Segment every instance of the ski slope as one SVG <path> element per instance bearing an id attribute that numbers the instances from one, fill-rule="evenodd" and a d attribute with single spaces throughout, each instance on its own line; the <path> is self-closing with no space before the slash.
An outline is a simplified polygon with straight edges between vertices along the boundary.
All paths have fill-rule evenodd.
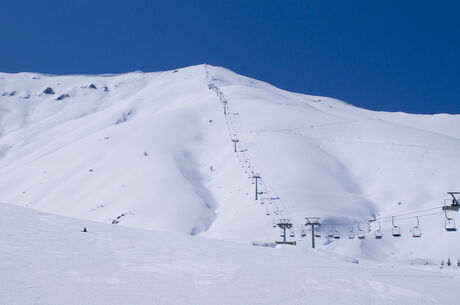
<path id="1" fill-rule="evenodd" d="M 305 216 L 321 216 L 323 238 L 317 243 L 322 250 L 361 259 L 413 261 L 417 259 L 439 261 L 460 256 L 459 233 L 444 232 L 445 215 L 439 210 L 447 191 L 459 190 L 460 115 L 421 115 L 368 111 L 334 99 L 288 92 L 259 81 L 242 76 L 223 68 L 201 65 L 176 70 L 151 73 L 135 72 L 118 75 L 78 75 L 58 76 L 35 73 L 0 74 L 0 201 L 55 214 L 129 227 L 243 242 L 280 240 L 279 229 L 272 226 L 281 218 L 291 218 L 296 240 L 300 246 L 308 245 L 310 235 L 300 238 Z M 437 207 L 436 215 L 414 214 L 395 220 L 403 233 L 402 239 L 391 238 L 391 217 Z M 384 238 L 379 241 L 373 239 L 375 224 L 369 229 L 366 221 L 376 217 L 386 218 L 380 223 Z M 252 170 L 261 175 L 261 200 L 254 200 L 254 185 L 251 178 Z M 351 229 L 357 232 L 357 222 L 367 235 L 365 240 L 349 240 L 345 237 Z M 339 240 L 326 240 L 323 235 L 332 228 L 333 223 L 343 238 Z M 423 236 L 414 240 L 410 235 L 419 215 Z M 213 88 L 217 88 L 227 102 L 226 114 L 220 97 Z M 236 154 L 232 142 L 235 137 L 239 140 Z M 460 219 L 457 212 L 450 212 L 449 217 Z M 43 93 L 49 86 L 55 94 Z"/>
<path id="2" fill-rule="evenodd" d="M 301 247 L 267 248 L 174 233 L 130 228 L 54 215 L 0 202 L 0 304 L 28 305 L 33 304 L 60 304 L 71 305 L 94 304 L 104 305 L 145 304 L 200 304 L 259 305 L 278 304 L 421 304 L 458 304 L 459 292 L 454 288 L 460 286 L 460 273 L 457 267 L 441 269 L 436 265 L 402 267 L 392 263 L 377 264 L 372 261 L 358 261 Z M 87 233 L 80 232 L 83 226 L 89 228 Z"/>

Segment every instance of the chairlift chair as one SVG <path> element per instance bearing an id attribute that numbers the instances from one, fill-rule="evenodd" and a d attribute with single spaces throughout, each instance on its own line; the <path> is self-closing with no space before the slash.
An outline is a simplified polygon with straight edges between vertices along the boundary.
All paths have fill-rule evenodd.
<path id="1" fill-rule="evenodd" d="M 320 238 L 321 236 L 321 232 L 319 226 L 316 230 L 314 235 L 316 236 L 314 237 Z"/>
<path id="2" fill-rule="evenodd" d="M 330 238 L 334 237 L 334 231 L 332 227 L 331 227 L 329 231 L 328 232 L 328 237 Z"/>
<path id="3" fill-rule="evenodd" d="M 421 230 L 419 226 L 419 218 L 417 215 L 416 220 L 417 218 L 417 224 L 412 230 L 412 234 L 413 238 L 420 238 L 422 234 Z"/>
<path id="4" fill-rule="evenodd" d="M 334 228 L 334 233 L 333 238 L 336 239 L 340 239 L 340 232 L 335 229 L 335 226 Z"/>
<path id="5" fill-rule="evenodd" d="M 375 230 L 375 239 L 382 239 L 382 233 L 380 227 L 380 221 L 378 224 L 378 228 L 379 229 Z"/>
<path id="6" fill-rule="evenodd" d="M 301 232 L 301 237 L 305 237 L 306 235 L 306 231 L 304 227 Z"/>
<path id="7" fill-rule="evenodd" d="M 291 229 L 290 232 L 290 237 L 295 237 L 295 234 L 293 229 Z"/>
<path id="8" fill-rule="evenodd" d="M 448 211 L 444 210 L 445 216 L 446 217 L 445 224 L 445 230 L 449 232 L 452 232 L 457 231 L 456 225 L 455 224 L 455 220 L 447 216 L 447 212 Z"/>
<path id="9" fill-rule="evenodd" d="M 365 239 L 365 234 L 364 229 L 363 231 L 360 227 L 360 225 L 358 222 L 358 239 L 362 240 Z"/>
<path id="10" fill-rule="evenodd" d="M 351 230 L 348 234 L 348 238 L 350 239 L 354 239 L 355 237 L 354 229 L 354 225 L 353 224 Z"/>
<path id="11" fill-rule="evenodd" d="M 395 225 L 394 222 L 394 216 L 392 216 L 392 226 L 393 224 L 392 232 L 392 236 L 395 237 L 401 237 L 400 228 L 400 227 Z"/>

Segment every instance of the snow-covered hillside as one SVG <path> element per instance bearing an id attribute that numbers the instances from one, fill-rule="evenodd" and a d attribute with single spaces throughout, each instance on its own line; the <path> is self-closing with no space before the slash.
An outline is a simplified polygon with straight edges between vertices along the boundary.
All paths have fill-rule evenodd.
<path id="1" fill-rule="evenodd" d="M 369 304 L 388 304 L 451 305 L 458 304 L 460 277 L 459 267 L 439 269 L 437 265 L 402 267 L 390 263 L 378 264 L 364 260 L 356 261 L 322 252 L 296 247 L 274 249 L 175 234 L 121 227 L 58 216 L 0 203 L 0 305 L 56 304 L 75 305 L 97 304 L 102 305 L 151 304 L 160 305 L 204 305 L 227 304 L 231 305 L 326 304 L 360 305 Z M 84 224 L 88 227 L 88 233 L 79 232 Z"/>
<path id="2" fill-rule="evenodd" d="M 319 247 L 356 257 L 401 259 L 407 261 L 417 258 L 441 259 L 460 256 L 460 233 L 444 231 L 445 216 L 440 208 L 447 191 L 460 191 L 460 115 L 419 115 L 368 111 L 331 98 L 303 95 L 284 91 L 262 82 L 239 75 L 223 68 L 201 65 L 167 72 L 90 76 L 85 75 L 57 76 L 32 73 L 0 74 L 0 201 L 62 215 L 126 226 L 239 241 L 273 241 L 279 238 L 279 229 L 272 226 L 280 218 L 292 218 L 296 240 L 300 245 L 309 243 L 310 235 L 300 238 L 306 216 L 321 216 L 323 237 L 333 226 L 344 237 L 339 240 L 320 239 Z M 374 240 L 366 222 L 374 217 L 381 218 L 382 240 Z M 367 235 L 366 240 L 346 239 L 349 230 L 358 230 L 357 222 Z M 255 201 L 252 171 L 260 174 L 260 200 Z M 402 238 L 391 238 L 391 215 L 402 229 Z M 423 238 L 412 239 L 409 232 L 416 224 L 418 215 Z M 449 212 L 449 216 L 460 220 L 457 212 Z M 238 139 L 236 154 L 231 139 Z"/>

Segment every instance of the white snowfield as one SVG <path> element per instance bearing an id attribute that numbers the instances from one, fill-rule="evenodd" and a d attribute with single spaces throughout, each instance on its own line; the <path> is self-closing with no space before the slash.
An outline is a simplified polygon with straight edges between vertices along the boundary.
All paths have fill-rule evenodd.
<path id="1" fill-rule="evenodd" d="M 362 261 L 358 264 L 339 256 L 331 256 L 324 252 L 313 252 L 302 247 L 266 248 L 173 233 L 166 233 L 122 227 L 57 216 L 12 205 L 0 204 L 0 305 L 96 304 L 101 305 L 154 305 L 184 304 L 197 305 L 221 305 L 333 304 L 458 304 L 460 281 L 458 270 L 440 270 L 438 266 L 427 266 L 412 269 L 386 264 Z M 87 233 L 79 232 L 84 224 L 88 229 Z"/>
<path id="2" fill-rule="evenodd" d="M 460 257 L 460 232 L 445 231 L 446 216 L 460 223 L 459 211 L 443 212 L 441 208 L 448 191 L 460 191 L 460 114 L 421 115 L 369 111 L 330 98 L 291 93 L 218 67 L 200 65 L 176 70 L 152 73 L 135 72 L 119 75 L 83 75 L 55 76 L 36 73 L 0 74 L 0 202 L 0 268 L 0 304 L 311 304 L 458 304 L 460 267 L 455 264 Z M 253 241 L 269 243 L 282 239 L 276 225 L 282 217 L 290 219 L 294 229 L 286 233 L 288 241 L 297 241 L 297 246 L 266 248 L 249 246 Z M 312 234 L 304 226 L 306 217 L 320 217 L 322 237 L 316 240 L 317 250 L 309 250 Z M 400 227 L 402 237 L 392 237 L 392 215 L 396 226 Z M 254 174 L 260 175 L 258 201 L 255 197 Z M 440 262 L 449 258 L 455 266 L 440 268 Z M 422 233 L 420 238 L 411 237 L 418 223 Z M 329 231 L 340 234 L 341 239 L 326 238 Z M 377 240 L 374 235 L 379 226 L 384 238 Z M 90 233 L 79 233 L 82 226 L 90 226 Z M 355 239 L 347 239 L 351 229 Z M 356 238 L 361 231 L 366 239 Z"/>

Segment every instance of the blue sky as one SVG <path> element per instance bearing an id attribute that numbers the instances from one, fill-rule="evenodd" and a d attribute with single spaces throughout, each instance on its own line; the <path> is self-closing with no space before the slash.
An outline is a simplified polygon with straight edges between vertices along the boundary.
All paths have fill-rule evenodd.
<path id="1" fill-rule="evenodd" d="M 239 0 L 191 1 L 103 0 L 55 1 L 50 0 L 35 1 L 0 1 L 0 72 L 28 71 L 59 74 L 90 73 L 118 73 L 136 70 L 151 71 L 163 70 L 203 63 L 223 66 L 245 75 L 269 82 L 286 90 L 335 97 L 367 109 L 421 113 L 460 113 L 460 4 L 456 1 L 392 1 L 330 0 L 278 1 Z"/>

